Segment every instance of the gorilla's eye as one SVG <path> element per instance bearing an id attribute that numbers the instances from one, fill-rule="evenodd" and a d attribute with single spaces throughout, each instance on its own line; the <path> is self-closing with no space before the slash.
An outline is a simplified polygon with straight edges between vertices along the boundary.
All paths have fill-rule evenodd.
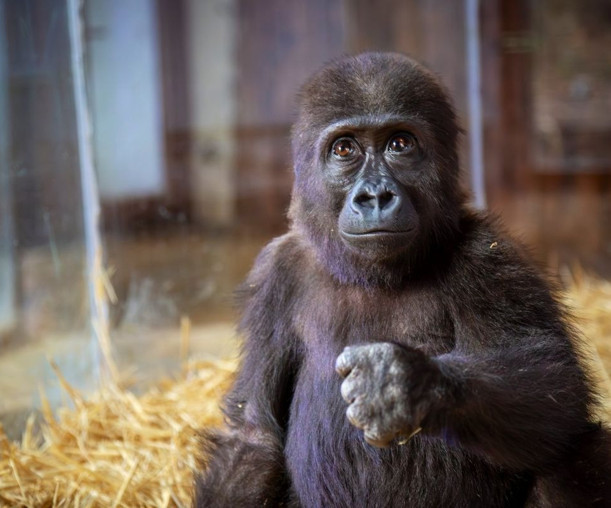
<path id="1" fill-rule="evenodd" d="M 387 146 L 387 150 L 394 153 L 406 153 L 410 152 L 416 148 L 416 142 L 415 138 L 411 135 L 406 133 L 402 133 L 393 136 L 389 141 Z"/>
<path id="2" fill-rule="evenodd" d="M 335 157 L 344 159 L 350 157 L 355 153 L 357 148 L 355 143 L 352 139 L 344 137 L 339 139 L 335 141 L 332 147 L 332 152 Z"/>

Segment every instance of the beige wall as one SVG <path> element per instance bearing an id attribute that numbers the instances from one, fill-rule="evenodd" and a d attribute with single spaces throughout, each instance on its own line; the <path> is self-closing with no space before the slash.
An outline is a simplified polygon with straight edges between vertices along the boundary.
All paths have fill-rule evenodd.
<path id="1" fill-rule="evenodd" d="M 190 162 L 191 195 L 194 219 L 201 224 L 222 227 L 232 225 L 235 207 L 233 161 L 234 152 L 232 130 L 235 124 L 236 110 L 235 87 L 236 60 L 235 47 L 237 24 L 235 0 L 187 0 L 187 56 L 189 71 L 189 83 L 191 111 L 192 147 Z"/>

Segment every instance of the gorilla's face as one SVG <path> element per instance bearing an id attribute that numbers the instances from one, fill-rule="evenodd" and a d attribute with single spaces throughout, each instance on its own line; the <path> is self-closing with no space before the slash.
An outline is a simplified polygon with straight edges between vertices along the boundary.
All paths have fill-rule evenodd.
<path id="1" fill-rule="evenodd" d="M 327 131 L 323 141 L 325 162 L 323 170 L 328 192 L 335 194 L 342 205 L 337 219 L 337 230 L 343 243 L 353 252 L 375 261 L 394 256 L 409 248 L 418 235 L 420 221 L 411 196 L 410 181 L 417 171 L 422 154 L 413 126 L 408 126 L 401 120 L 372 124 L 365 119 L 351 119 L 331 126 Z"/>
<path id="2" fill-rule="evenodd" d="M 453 109 L 440 85 L 430 73 L 407 57 L 393 54 L 364 54 L 329 65 L 313 77 L 302 90 L 299 118 L 292 133 L 296 175 L 291 212 L 293 224 L 311 240 L 324 264 L 342 280 L 360 281 L 364 278 L 374 283 L 386 274 L 400 278 L 403 271 L 409 271 L 435 244 L 444 241 L 455 230 L 462 195 L 458 187 L 458 166 L 456 154 L 457 126 Z"/>

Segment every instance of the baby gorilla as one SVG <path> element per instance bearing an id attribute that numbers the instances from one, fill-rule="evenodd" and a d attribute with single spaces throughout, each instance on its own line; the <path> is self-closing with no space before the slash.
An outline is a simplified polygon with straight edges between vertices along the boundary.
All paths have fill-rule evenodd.
<path id="1" fill-rule="evenodd" d="M 242 289 L 244 347 L 240 370 L 224 405 L 228 429 L 206 436 L 208 466 L 196 483 L 196 506 L 419 507 L 610 506 L 609 440 L 606 431 L 594 421 L 595 395 L 581 360 L 577 341 L 551 288 L 521 249 L 488 215 L 470 210 L 459 184 L 456 117 L 446 92 L 430 72 L 403 55 L 369 53 L 336 61 L 313 76 L 303 87 L 293 137 L 294 180 L 289 232 L 264 248 Z"/>

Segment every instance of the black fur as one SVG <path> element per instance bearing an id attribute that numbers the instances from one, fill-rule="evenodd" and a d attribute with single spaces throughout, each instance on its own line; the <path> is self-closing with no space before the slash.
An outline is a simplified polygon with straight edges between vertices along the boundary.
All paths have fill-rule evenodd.
<path id="1" fill-rule="evenodd" d="M 341 60 L 322 69 L 304 86 L 293 136 L 295 173 L 290 231 L 264 248 L 242 289 L 244 345 L 242 363 L 235 385 L 225 401 L 228 429 L 207 438 L 209 465 L 196 481 L 196 506 L 417 507 L 610 506 L 609 436 L 593 419 L 597 399 L 583 366 L 577 341 L 551 288 L 521 249 L 489 216 L 468 210 L 458 180 L 456 116 L 446 94 L 432 74 L 405 56 L 369 53 Z M 347 197 L 355 186 L 381 175 L 401 187 L 400 205 L 415 211 L 394 216 L 404 237 L 366 223 L 370 230 L 354 244 L 346 240 L 337 217 L 350 212 Z M 414 132 L 419 145 L 411 153 L 390 154 L 383 141 L 396 130 Z M 357 156 L 345 160 L 331 155 L 332 143 L 342 135 L 358 141 Z M 371 197 L 373 206 L 385 206 Z"/>

